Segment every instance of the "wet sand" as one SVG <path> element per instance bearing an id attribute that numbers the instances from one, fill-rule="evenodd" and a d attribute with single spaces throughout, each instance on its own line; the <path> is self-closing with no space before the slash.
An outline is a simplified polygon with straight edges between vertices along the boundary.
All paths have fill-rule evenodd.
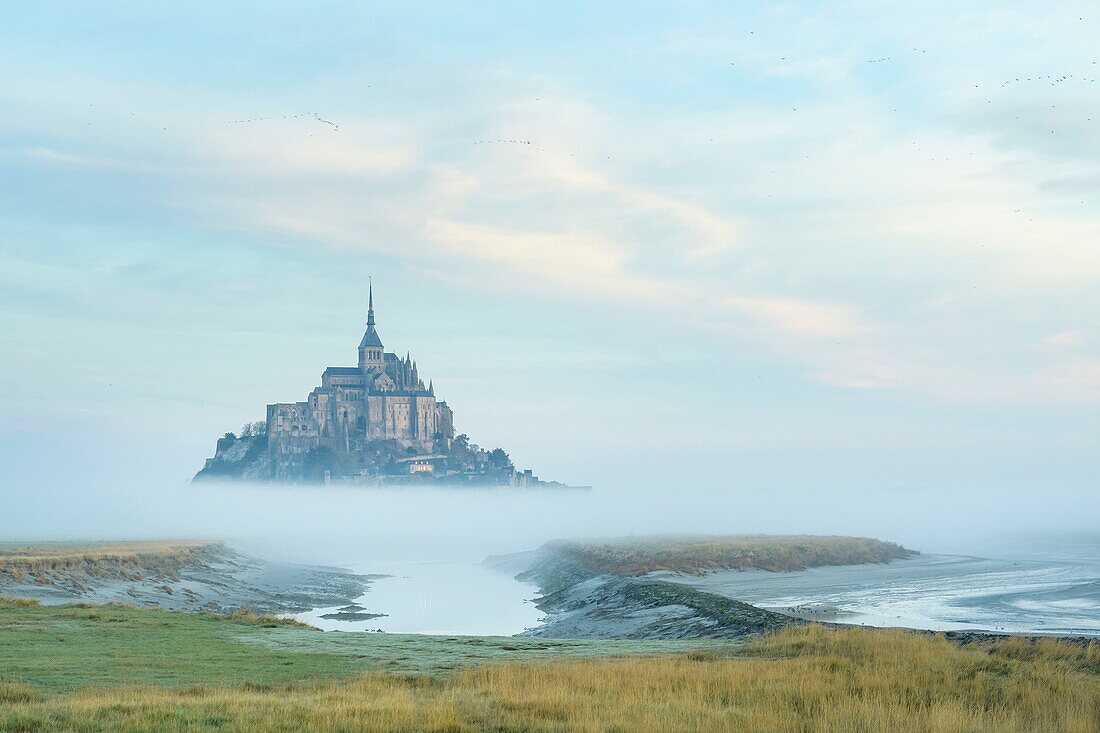
<path id="1" fill-rule="evenodd" d="M 717 571 L 699 577 L 657 572 L 650 576 L 683 584 L 807 620 L 860 625 L 938 630 L 1070 635 L 1100 635 L 1100 585 L 1097 568 L 1090 562 L 1067 558 L 1044 560 L 1008 560 L 952 555 L 924 555 L 883 564 L 825 567 L 790 573 L 771 573 L 759 571 Z"/>

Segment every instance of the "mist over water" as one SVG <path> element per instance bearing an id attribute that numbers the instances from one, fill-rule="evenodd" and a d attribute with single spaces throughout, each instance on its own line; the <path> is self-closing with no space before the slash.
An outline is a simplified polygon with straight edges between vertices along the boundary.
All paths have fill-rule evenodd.
<path id="1" fill-rule="evenodd" d="M 327 629 L 456 634 L 516 634 L 536 624 L 540 614 L 530 602 L 538 590 L 482 563 L 486 556 L 531 550 L 552 539 L 657 534 L 830 534 L 868 536 L 893 541 L 926 554 L 914 571 L 896 565 L 822 569 L 806 573 L 735 575 L 724 590 L 733 597 L 774 608 L 803 605 L 841 611 L 849 622 L 929 628 L 972 628 L 1100 634 L 1092 619 L 1100 607 L 1100 537 L 1092 519 L 1100 514 L 1100 498 L 1080 492 L 1045 492 L 1041 500 L 1024 491 L 970 492 L 913 490 L 781 491 L 734 487 L 722 491 L 675 487 L 664 490 L 387 489 L 132 481 L 106 486 L 69 480 L 4 487 L 0 537 L 6 540 L 66 540 L 196 538 L 224 539 L 235 549 L 269 559 L 339 566 L 364 574 L 385 573 L 357 603 L 386 617 L 357 622 L 324 620 L 320 616 L 339 609 L 316 609 L 300 617 Z M 985 557 L 991 560 L 938 562 L 936 555 Z"/>
<path id="2" fill-rule="evenodd" d="M 993 548 L 1024 547 L 1024 539 L 1098 538 L 1094 518 L 1100 515 L 1100 497 L 1088 492 L 1045 492 L 1041 498 L 1024 491 L 969 492 L 889 489 L 874 491 L 757 490 L 736 486 L 722 491 L 674 487 L 664 490 L 531 491 L 502 489 L 378 489 L 227 484 L 193 484 L 132 480 L 112 485 L 68 481 L 51 485 L 41 482 L 1 486 L 0 537 L 9 540 L 43 540 L 186 537 L 219 538 L 244 546 L 258 545 L 285 558 L 337 563 L 350 552 L 352 562 L 376 555 L 380 560 L 470 558 L 529 549 L 555 538 L 664 533 L 709 533 L 834 534 L 872 536 L 925 552 L 980 554 Z"/>

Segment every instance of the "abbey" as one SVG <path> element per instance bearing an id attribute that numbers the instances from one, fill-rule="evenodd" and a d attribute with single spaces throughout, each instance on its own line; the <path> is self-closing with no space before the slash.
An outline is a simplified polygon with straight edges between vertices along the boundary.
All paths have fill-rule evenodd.
<path id="1" fill-rule="evenodd" d="M 453 413 L 444 401 L 437 401 L 432 382 L 426 388 L 415 363 L 408 355 L 403 359 L 386 350 L 376 329 L 372 287 L 369 294 L 366 329 L 358 348 L 358 365 L 353 367 L 329 366 L 322 373 L 320 386 L 314 389 L 304 402 L 268 404 L 266 425 L 269 466 L 277 481 L 302 475 L 308 456 L 319 449 L 346 455 L 363 454 L 371 441 L 394 441 L 410 453 L 430 454 L 439 450 L 447 451 L 454 436 Z"/>

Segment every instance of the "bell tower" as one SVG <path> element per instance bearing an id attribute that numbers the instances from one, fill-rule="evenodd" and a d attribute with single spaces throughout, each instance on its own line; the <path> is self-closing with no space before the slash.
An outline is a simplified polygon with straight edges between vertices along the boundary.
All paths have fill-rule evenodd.
<path id="1" fill-rule="evenodd" d="M 373 303 L 373 289 L 371 281 L 369 288 L 369 298 L 368 313 L 365 333 L 359 345 L 359 368 L 364 372 L 384 367 L 384 347 L 375 328 L 375 317 Z"/>

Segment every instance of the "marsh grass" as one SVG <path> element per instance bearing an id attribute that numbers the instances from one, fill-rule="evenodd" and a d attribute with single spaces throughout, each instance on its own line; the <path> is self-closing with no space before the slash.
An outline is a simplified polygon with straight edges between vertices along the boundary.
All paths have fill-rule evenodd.
<path id="1" fill-rule="evenodd" d="M 313 630 L 317 630 L 317 627 L 294 618 L 265 613 L 259 613 L 246 609 L 240 609 L 227 614 L 216 614 L 207 612 L 203 615 L 218 617 L 243 625 L 256 626 L 266 628 L 275 628 L 283 626 L 288 626 Z"/>
<path id="2" fill-rule="evenodd" d="M 916 554 L 899 545 L 868 538 L 832 536 L 761 536 L 659 536 L 602 540 L 560 541 L 548 544 L 557 553 L 596 574 L 608 573 L 623 576 L 637 576 L 660 570 L 700 575 L 707 571 L 756 568 L 771 571 L 794 571 L 812 567 L 886 562 Z"/>
<path id="3" fill-rule="evenodd" d="M 41 696 L 33 690 L 14 687 L 0 715 L 0 730 L 35 730 L 406 731 L 866 731 L 870 733 L 917 731 L 982 733 L 1008 731 L 1093 733 L 1100 728 L 1100 678 L 1095 669 L 1097 647 L 1052 640 L 1036 643 L 1011 640 L 961 648 L 941 638 L 901 632 L 860 629 L 829 630 L 812 625 L 786 630 L 749 644 L 739 658 L 697 653 L 655 656 L 493 663 L 435 675 L 366 674 L 341 681 L 177 688 L 111 688 Z"/>
<path id="4" fill-rule="evenodd" d="M 75 573 L 85 573 L 92 576 L 137 579 L 151 576 L 156 577 L 176 578 L 183 567 L 200 561 L 213 549 L 222 547 L 222 542 L 181 540 L 177 541 L 141 541 L 86 543 L 51 543 L 29 544 L 0 543 L 0 580 L 23 582 L 50 583 Z"/>

